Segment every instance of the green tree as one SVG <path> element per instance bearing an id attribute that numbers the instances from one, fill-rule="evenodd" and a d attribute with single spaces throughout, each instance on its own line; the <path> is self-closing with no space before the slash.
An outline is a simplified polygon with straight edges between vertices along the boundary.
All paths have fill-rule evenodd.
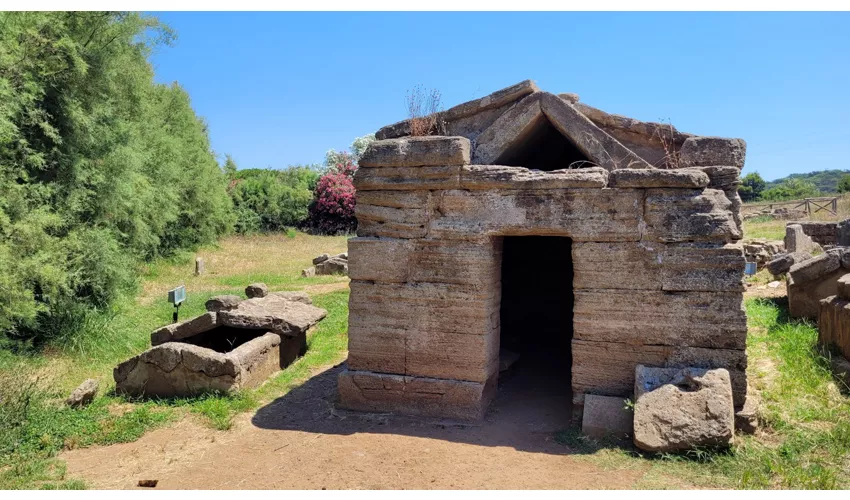
<path id="1" fill-rule="evenodd" d="M 741 199 L 745 202 L 759 200 L 766 186 L 766 183 L 760 175 L 755 171 L 744 176 L 738 190 Z"/>
<path id="2" fill-rule="evenodd" d="M 844 174 L 839 180 L 837 187 L 838 193 L 845 193 L 850 192 L 850 174 Z"/>
<path id="3" fill-rule="evenodd" d="M 155 47 L 170 44 L 175 34 L 153 16 L 114 12 L 0 12 L 0 337 L 38 343 L 66 333 L 80 315 L 106 305 L 135 282 L 136 263 L 214 240 L 233 227 L 232 203 L 226 192 L 226 180 L 210 148 L 206 124 L 193 112 L 188 95 L 180 86 L 155 84 L 149 57 Z"/>
<path id="4" fill-rule="evenodd" d="M 237 165 L 233 159 L 230 154 L 226 154 L 226 158 L 225 163 L 222 168 L 225 175 L 228 179 L 235 179 L 238 168 Z"/>
<path id="5" fill-rule="evenodd" d="M 762 194 L 762 198 L 766 200 L 773 201 L 793 200 L 819 196 L 820 192 L 816 185 L 811 182 L 796 178 L 791 178 L 776 186 L 765 190 Z"/>

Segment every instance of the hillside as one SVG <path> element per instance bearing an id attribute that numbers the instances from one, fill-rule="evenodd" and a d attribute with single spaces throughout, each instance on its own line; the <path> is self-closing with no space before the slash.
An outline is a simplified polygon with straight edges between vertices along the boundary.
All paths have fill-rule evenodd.
<path id="1" fill-rule="evenodd" d="M 850 170 L 833 169 L 831 170 L 816 171 L 807 173 L 792 174 L 786 177 L 767 182 L 766 187 L 768 189 L 776 186 L 792 178 L 796 178 L 814 183 L 822 193 L 833 193 L 837 192 L 837 186 L 841 176 L 850 172 Z"/>

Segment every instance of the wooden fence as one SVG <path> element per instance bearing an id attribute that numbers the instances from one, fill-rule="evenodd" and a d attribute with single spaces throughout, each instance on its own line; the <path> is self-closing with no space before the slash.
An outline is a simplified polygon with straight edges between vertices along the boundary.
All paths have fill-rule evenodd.
<path id="1" fill-rule="evenodd" d="M 840 197 L 821 197 L 819 198 L 808 198 L 801 200 L 782 201 L 747 204 L 743 204 L 741 208 L 742 213 L 751 213 L 760 211 L 765 208 L 769 208 L 771 212 L 775 208 L 789 206 L 789 210 L 799 210 L 803 209 L 809 216 L 820 211 L 826 211 L 833 215 L 837 215 L 837 202 Z"/>

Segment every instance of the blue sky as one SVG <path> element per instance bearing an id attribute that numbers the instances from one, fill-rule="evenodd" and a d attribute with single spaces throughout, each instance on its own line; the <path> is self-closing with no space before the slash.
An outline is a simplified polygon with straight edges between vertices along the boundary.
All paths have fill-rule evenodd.
<path id="1" fill-rule="evenodd" d="M 179 34 L 175 47 L 159 48 L 153 59 L 158 82 L 177 81 L 189 91 L 195 110 L 209 122 L 212 145 L 218 154 L 231 153 L 241 168 L 284 168 L 289 165 L 320 162 L 328 148 L 345 149 L 353 139 L 405 117 L 405 92 L 416 84 L 440 90 L 445 108 L 482 96 L 525 79 L 534 79 L 543 91 L 579 93 L 582 102 L 615 113 L 649 121 L 670 120 L 680 130 L 692 133 L 744 138 L 749 145 L 745 172 L 758 171 L 768 180 L 796 172 L 850 167 L 850 13 L 190 13 L 156 13 Z"/>

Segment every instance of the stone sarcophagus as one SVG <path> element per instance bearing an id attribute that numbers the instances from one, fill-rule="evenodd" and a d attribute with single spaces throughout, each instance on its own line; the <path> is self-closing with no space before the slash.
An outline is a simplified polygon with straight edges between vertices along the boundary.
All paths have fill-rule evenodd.
<path id="1" fill-rule="evenodd" d="M 742 140 L 685 135 L 670 127 L 615 116 L 579 103 L 572 94 L 552 95 L 528 81 L 440 113 L 440 135 L 409 137 L 409 121 L 383 128 L 362 158 L 356 175 L 358 235 L 349 241 L 350 302 L 348 367 L 339 377 L 339 405 L 351 409 L 469 419 L 482 417 L 497 389 L 501 352 L 507 347 L 529 358 L 540 355 L 565 373 L 563 389 L 579 407 L 587 394 L 630 397 L 634 386 L 636 366 L 726 368 L 729 372 L 736 406 L 742 406 L 746 395 L 746 318 L 742 305 L 744 264 L 737 187 L 746 149 Z"/>

